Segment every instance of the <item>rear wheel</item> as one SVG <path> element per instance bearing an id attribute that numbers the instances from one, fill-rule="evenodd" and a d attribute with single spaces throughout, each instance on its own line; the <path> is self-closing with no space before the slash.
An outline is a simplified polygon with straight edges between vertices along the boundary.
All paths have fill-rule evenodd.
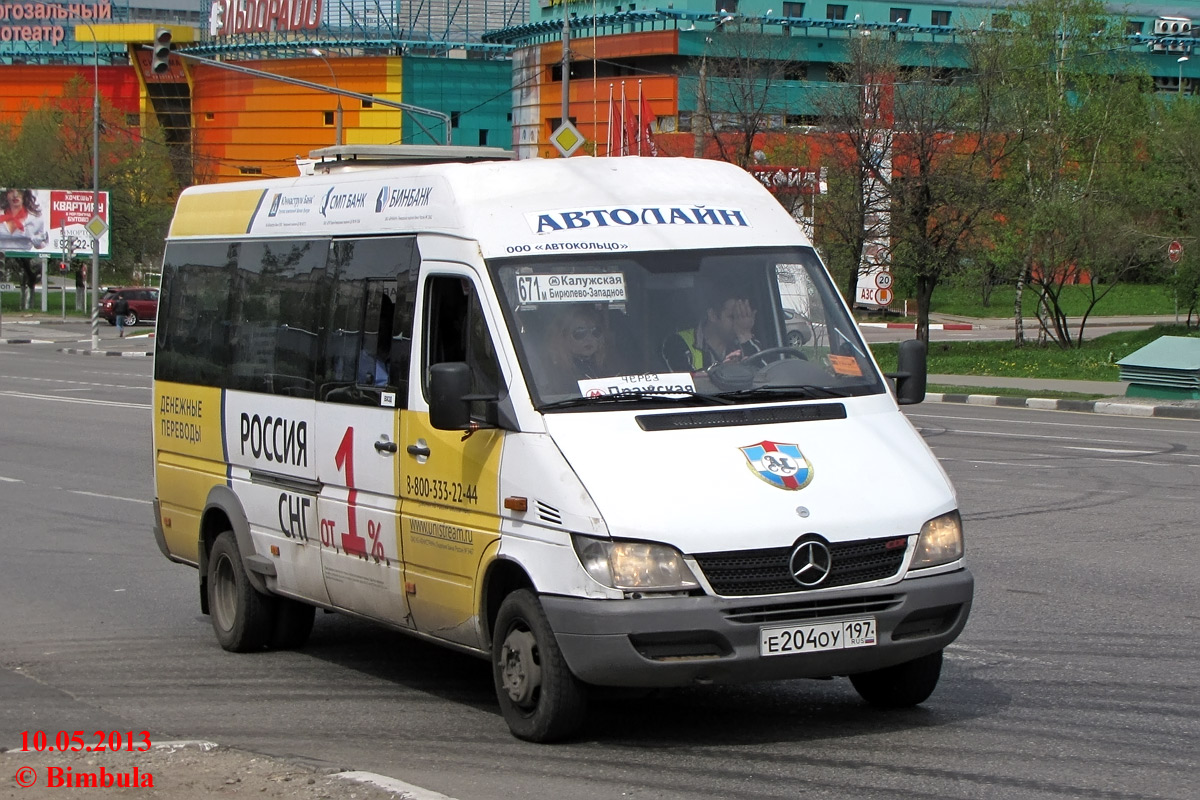
<path id="1" fill-rule="evenodd" d="M 271 640 L 275 619 L 275 600 L 257 591 L 251 584 L 244 568 L 234 532 L 226 531 L 218 536 L 209 554 L 207 588 L 211 622 L 218 641 L 225 650 L 237 653 L 264 649 Z"/>
<path id="2" fill-rule="evenodd" d="M 502 603 L 497 616 L 492 645 L 492 659 L 495 687 L 504 717 L 515 737 L 534 742 L 549 742 L 566 738 L 578 730 L 586 717 L 586 694 L 583 686 L 571 672 L 564 659 L 541 605 L 531 591 L 522 589 L 511 593 Z"/>
<path id="3" fill-rule="evenodd" d="M 870 672 L 851 675 L 850 679 L 855 689 L 866 702 L 880 708 L 901 708 L 915 706 L 925 701 L 933 693 L 939 679 L 944 654 L 940 651 L 904 663 Z"/>
<path id="4" fill-rule="evenodd" d="M 126 327 L 133 327 L 137 325 L 139 321 L 139 317 L 135 311 L 129 311 L 125 316 L 125 321 L 124 323 Z"/>

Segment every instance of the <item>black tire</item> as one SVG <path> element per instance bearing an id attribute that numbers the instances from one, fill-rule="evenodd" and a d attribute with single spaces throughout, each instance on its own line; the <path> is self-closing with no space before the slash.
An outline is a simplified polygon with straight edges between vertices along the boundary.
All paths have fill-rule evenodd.
<path id="1" fill-rule="evenodd" d="M 850 676 L 852 684 L 861 697 L 870 705 L 881 708 L 904 708 L 917 705 L 929 698 L 937 686 L 943 661 L 943 652 L 940 650 L 932 654 L 890 667 Z"/>
<path id="2" fill-rule="evenodd" d="M 492 643 L 492 660 L 495 688 L 504 718 L 515 737 L 532 742 L 551 742 L 567 738 L 581 727 L 587 712 L 586 691 L 567 666 L 541 605 L 531 591 L 523 589 L 509 594 L 501 604 L 496 621 Z"/>
<path id="3" fill-rule="evenodd" d="M 108 324 L 111 326 L 115 326 L 116 324 L 116 319 L 114 316 L 113 318 L 107 319 Z"/>
<path id="4" fill-rule="evenodd" d="M 315 608 L 305 603 L 281 597 L 275 598 L 276 606 L 274 626 L 269 644 L 270 648 L 287 650 L 301 648 L 308 639 L 314 624 Z"/>
<path id="5" fill-rule="evenodd" d="M 139 321 L 139 318 L 136 312 L 131 310 L 125 315 L 125 327 L 133 327 L 137 325 Z"/>
<path id="6" fill-rule="evenodd" d="M 235 652 L 247 652 L 264 649 L 271 640 L 275 621 L 275 598 L 259 593 L 250 583 L 243 566 L 234 531 L 225 531 L 218 536 L 209 554 L 207 584 L 210 619 L 218 641 L 224 650 Z"/>

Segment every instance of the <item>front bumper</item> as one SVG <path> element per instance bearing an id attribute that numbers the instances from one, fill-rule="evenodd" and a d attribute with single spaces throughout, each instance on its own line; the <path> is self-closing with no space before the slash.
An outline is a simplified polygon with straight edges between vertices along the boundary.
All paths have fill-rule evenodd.
<path id="1" fill-rule="evenodd" d="M 611 601 L 544 595 L 540 599 L 569 667 L 580 680 L 600 686 L 662 687 L 855 674 L 895 665 L 938 651 L 953 641 L 965 627 L 973 598 L 973 577 L 966 568 L 952 573 L 908 579 L 892 585 L 859 590 L 851 587 L 835 592 L 780 595 L 767 598 L 675 597 Z M 869 616 L 876 618 L 878 644 L 868 647 L 764 657 L 759 655 L 759 630 L 766 626 L 830 622 Z"/>

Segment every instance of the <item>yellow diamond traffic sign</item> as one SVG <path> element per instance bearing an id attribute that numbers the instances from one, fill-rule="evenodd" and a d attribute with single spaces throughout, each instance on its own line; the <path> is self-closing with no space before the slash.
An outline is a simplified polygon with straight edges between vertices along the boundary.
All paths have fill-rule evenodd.
<path id="1" fill-rule="evenodd" d="M 584 139 L 576 127 L 567 119 L 551 135 L 551 141 L 563 157 L 569 157 L 584 143 Z"/>
<path id="2" fill-rule="evenodd" d="M 94 215 L 84 226 L 87 231 L 95 238 L 100 239 L 108 229 L 107 223 L 98 215 Z"/>

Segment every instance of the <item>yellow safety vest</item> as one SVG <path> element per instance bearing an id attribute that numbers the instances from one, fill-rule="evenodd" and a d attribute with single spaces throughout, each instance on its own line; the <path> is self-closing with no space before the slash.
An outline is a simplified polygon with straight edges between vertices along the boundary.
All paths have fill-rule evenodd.
<path id="1" fill-rule="evenodd" d="M 696 347 L 695 340 L 695 329 L 678 330 L 678 334 L 683 340 L 691 352 L 693 369 L 698 371 L 704 369 L 704 354 L 702 350 Z"/>

